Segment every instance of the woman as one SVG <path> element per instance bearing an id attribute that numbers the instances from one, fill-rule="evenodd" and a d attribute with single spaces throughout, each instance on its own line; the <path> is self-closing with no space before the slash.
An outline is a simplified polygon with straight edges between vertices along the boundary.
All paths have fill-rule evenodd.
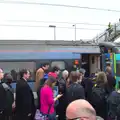
<path id="1" fill-rule="evenodd" d="M 44 114 L 44 115 L 48 115 L 49 119 L 50 120 L 56 120 L 56 116 L 54 107 L 55 101 L 59 99 L 62 95 L 57 95 L 57 97 L 56 98 L 52 97 L 54 96 L 53 90 L 53 86 L 54 87 L 56 83 L 56 79 L 54 77 L 50 76 L 49 76 L 47 81 L 46 81 L 44 85 L 40 90 L 40 112 Z"/>
<path id="2" fill-rule="evenodd" d="M 106 108 L 107 108 L 106 104 L 106 100 L 107 94 L 105 90 L 105 86 L 107 82 L 107 77 L 105 73 L 103 72 L 99 72 L 96 80 L 96 85 L 93 87 L 91 97 L 91 103 L 94 108 L 95 108 L 97 115 L 105 119 L 106 119 Z"/>

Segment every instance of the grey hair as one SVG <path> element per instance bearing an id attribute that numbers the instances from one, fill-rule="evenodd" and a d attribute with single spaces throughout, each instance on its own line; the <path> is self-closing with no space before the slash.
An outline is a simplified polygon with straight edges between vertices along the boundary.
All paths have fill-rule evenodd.
<path id="1" fill-rule="evenodd" d="M 96 120 L 104 120 L 104 119 L 98 116 L 96 116 Z"/>
<path id="2" fill-rule="evenodd" d="M 96 112 L 93 110 L 89 108 L 84 108 L 84 111 L 89 114 L 92 115 L 96 116 Z"/>
<path id="3" fill-rule="evenodd" d="M 80 73 L 85 74 L 86 70 L 82 68 L 79 70 Z"/>
<path id="4" fill-rule="evenodd" d="M 69 72 L 66 70 L 65 69 L 62 73 L 62 75 L 68 76 Z"/>

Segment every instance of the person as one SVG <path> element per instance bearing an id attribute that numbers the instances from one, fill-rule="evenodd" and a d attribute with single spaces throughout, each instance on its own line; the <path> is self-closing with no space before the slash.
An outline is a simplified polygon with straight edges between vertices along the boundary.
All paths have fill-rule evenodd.
<path id="1" fill-rule="evenodd" d="M 45 115 L 48 115 L 49 119 L 50 120 L 56 120 L 56 115 L 54 107 L 55 101 L 57 101 L 62 95 L 63 94 L 56 95 L 58 96 L 54 98 L 53 95 L 54 97 L 53 92 L 53 87 L 54 87 L 56 83 L 56 79 L 54 77 L 50 76 L 49 76 L 47 81 L 45 83 L 43 87 L 41 87 L 40 92 L 40 102 L 39 100 L 40 104 L 40 112 Z"/>
<path id="2" fill-rule="evenodd" d="M 39 87 L 41 84 L 41 79 L 45 78 L 44 77 L 45 72 L 49 69 L 49 64 L 48 63 L 44 63 L 41 68 L 38 69 L 36 73 L 36 77 L 35 86 L 36 91 L 38 91 Z"/>
<path id="3" fill-rule="evenodd" d="M 96 114 L 95 110 L 90 103 L 85 100 L 81 99 L 77 100 L 76 100 L 70 103 L 67 108 L 66 110 L 66 114 L 67 120 L 96 120 Z"/>
<path id="4" fill-rule="evenodd" d="M 66 98 L 65 100 L 66 96 L 66 84 L 69 73 L 67 70 L 64 70 L 62 73 L 62 78 L 58 80 L 58 85 L 59 93 L 63 94 L 63 95 L 59 100 L 59 104 L 58 104 L 56 109 L 58 117 L 58 120 L 64 120 L 65 118 L 66 104 Z"/>
<path id="5" fill-rule="evenodd" d="M 106 119 L 107 106 L 106 105 L 107 103 L 106 102 L 107 94 L 105 90 L 105 86 L 107 82 L 107 77 L 105 73 L 103 72 L 99 72 L 96 80 L 96 86 L 93 87 L 91 95 L 91 100 L 90 101 L 93 107 L 95 108 L 97 115 L 105 119 Z"/>
<path id="6" fill-rule="evenodd" d="M 60 72 L 60 68 L 56 66 L 54 66 L 51 71 L 51 72 L 48 73 L 48 76 L 53 76 L 57 79 Z"/>
<path id="7" fill-rule="evenodd" d="M 13 69 L 12 71 L 11 69 L 11 74 L 13 78 L 13 81 L 17 81 L 17 72 Z"/>
<path id="8" fill-rule="evenodd" d="M 111 22 L 109 22 L 107 32 L 108 30 L 109 36 L 110 36 L 112 32 L 112 27 Z"/>
<path id="9" fill-rule="evenodd" d="M 112 68 L 109 66 L 107 66 L 106 69 L 107 81 L 106 88 L 106 92 L 109 94 L 113 91 L 115 90 L 116 81 L 113 75 L 112 74 Z"/>
<path id="10" fill-rule="evenodd" d="M 28 78 L 29 80 L 30 74 L 29 70 L 25 69 L 22 69 L 20 72 L 20 80 L 17 81 L 16 88 L 16 110 L 17 120 L 32 120 L 34 119 L 35 109 L 34 98 L 33 93 L 30 87 L 27 82 Z"/>
<path id="11" fill-rule="evenodd" d="M 120 80 L 118 83 L 119 89 L 112 92 L 109 96 L 107 100 L 108 112 L 107 111 L 108 115 L 108 120 L 120 120 L 120 114 L 119 116 L 120 110 Z"/>
<path id="12" fill-rule="evenodd" d="M 0 120 L 5 120 L 5 116 L 6 102 L 6 92 L 2 84 L 2 80 L 4 76 L 4 73 L 2 69 L 0 67 Z"/>
<path id="13" fill-rule="evenodd" d="M 11 84 L 13 80 L 13 76 L 12 78 L 11 74 L 7 73 L 4 75 L 4 79 L 5 83 L 3 84 L 6 91 L 6 100 L 7 98 L 6 108 L 5 112 L 6 120 L 12 120 L 12 115 L 13 111 L 14 107 L 13 109 L 14 105 L 13 107 L 14 101 L 14 92 L 12 88 Z"/>
<path id="14" fill-rule="evenodd" d="M 82 85 L 85 91 L 85 96 L 86 100 L 90 101 L 91 94 L 93 85 L 94 85 L 92 81 L 92 80 L 89 79 L 84 77 L 85 73 L 85 71 L 82 67 L 79 72 L 80 72 L 81 79 L 80 77 L 81 81 L 80 79 L 81 83 L 81 85 Z"/>
<path id="15" fill-rule="evenodd" d="M 71 81 L 72 81 L 71 85 L 67 88 L 66 93 L 66 99 L 67 105 L 73 101 L 79 99 L 85 99 L 85 94 L 84 89 L 81 85 L 81 84 L 78 83 L 78 75 L 76 71 L 72 71 L 70 77 Z"/>

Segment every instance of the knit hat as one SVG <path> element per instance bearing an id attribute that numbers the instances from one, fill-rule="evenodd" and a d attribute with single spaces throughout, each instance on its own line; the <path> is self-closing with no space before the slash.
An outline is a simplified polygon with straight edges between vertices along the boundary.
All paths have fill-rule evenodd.
<path id="1" fill-rule="evenodd" d="M 48 75 L 49 76 L 53 76 L 51 77 L 57 78 L 57 74 L 53 72 L 49 72 Z"/>

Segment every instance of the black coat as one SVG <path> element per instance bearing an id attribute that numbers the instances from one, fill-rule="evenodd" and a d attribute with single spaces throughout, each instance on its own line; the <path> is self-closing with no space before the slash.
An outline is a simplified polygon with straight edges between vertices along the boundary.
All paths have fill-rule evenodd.
<path id="1" fill-rule="evenodd" d="M 62 79 L 58 80 L 58 85 L 59 93 L 63 94 L 63 96 L 59 99 L 59 103 L 56 108 L 56 111 L 58 115 L 59 115 L 58 120 L 64 120 L 65 118 L 66 107 L 67 107 L 66 101 L 65 96 L 66 98 L 66 79 L 65 81 L 62 77 Z"/>
<path id="2" fill-rule="evenodd" d="M 2 83 L 0 83 L 0 111 L 4 111 L 6 108 L 6 92 L 2 85 Z"/>
<path id="3" fill-rule="evenodd" d="M 108 82 L 105 87 L 106 91 L 108 95 L 113 91 L 115 90 L 116 81 L 114 77 L 110 74 L 106 76 L 108 77 L 107 78 Z"/>
<path id="4" fill-rule="evenodd" d="M 34 98 L 33 93 L 30 87 L 27 83 L 28 82 L 23 79 L 22 79 L 18 81 L 16 85 L 16 113 L 20 115 L 28 115 L 30 112 L 33 116 L 34 115 L 35 109 Z"/>
<path id="5" fill-rule="evenodd" d="M 90 102 L 91 92 L 92 92 L 93 84 L 92 80 L 88 79 L 89 78 L 84 78 L 81 83 L 81 84 L 83 87 L 85 91 L 85 96 L 86 100 Z"/>

